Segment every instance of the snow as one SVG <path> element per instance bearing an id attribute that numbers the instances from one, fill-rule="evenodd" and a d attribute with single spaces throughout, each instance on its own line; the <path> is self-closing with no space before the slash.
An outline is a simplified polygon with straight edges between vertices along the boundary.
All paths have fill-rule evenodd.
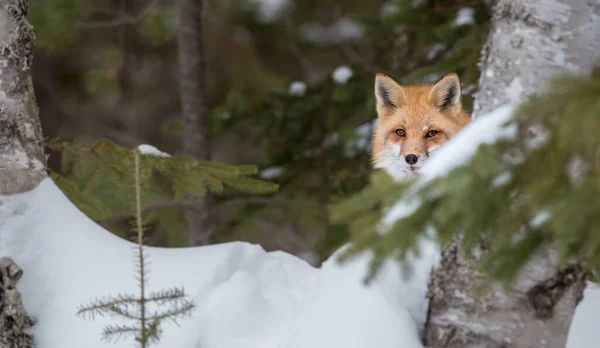
<path id="1" fill-rule="evenodd" d="M 571 348 L 596 347 L 600 339 L 600 330 L 598 330 L 598 321 L 600 318 L 600 285 L 589 282 L 584 292 L 584 297 L 577 307 L 573 318 L 567 339 L 566 348 Z"/>
<path id="2" fill-rule="evenodd" d="M 283 252 L 266 252 L 258 246 L 239 242 L 189 248 L 146 248 L 150 266 L 149 291 L 182 286 L 196 306 L 190 316 L 179 320 L 179 326 L 165 321 L 160 347 L 245 348 L 249 347 L 326 348 L 341 346 L 348 348 L 398 348 L 420 348 L 419 333 L 425 317 L 427 276 L 429 269 L 415 269 L 416 276 L 405 280 L 400 265 L 391 261 L 385 264 L 380 275 L 368 287 L 362 283 L 372 255 L 365 253 L 340 266 L 334 255 L 319 268 L 315 268 L 299 258 Z M 101 340 L 101 330 L 108 324 L 131 323 L 118 318 L 96 317 L 93 322 L 74 315 L 78 307 L 98 297 L 137 292 L 132 254 L 135 244 L 111 234 L 88 218 L 72 204 L 48 177 L 35 189 L 24 194 L 0 197 L 0 251 L 2 255 L 10 255 L 25 272 L 19 286 L 27 312 L 38 320 L 34 333 L 38 348 L 102 348 L 108 345 Z M 116 348 L 131 347 L 133 341 L 125 338 L 109 345 Z M 422 263 L 425 268 L 432 263 L 425 258 Z"/>
<path id="3" fill-rule="evenodd" d="M 377 125 L 378 119 L 368 122 L 364 123 L 357 127 L 354 131 L 355 135 L 356 136 L 349 140 L 345 143 L 344 155 L 348 157 L 352 157 L 356 156 L 361 153 L 370 152 L 372 147 L 372 134 Z"/>
<path id="4" fill-rule="evenodd" d="M 300 26 L 300 33 L 304 40 L 315 45 L 324 45 L 337 44 L 361 40 L 363 38 L 364 30 L 363 26 L 350 18 L 342 17 L 332 24 L 328 26 L 315 22 L 306 23 Z"/>
<path id="5" fill-rule="evenodd" d="M 290 85 L 289 89 L 289 93 L 290 95 L 299 96 L 304 96 L 306 91 L 307 86 L 306 83 L 299 81 L 295 81 L 291 84 Z"/>
<path id="6" fill-rule="evenodd" d="M 427 60 L 430 61 L 434 60 L 436 58 L 446 49 L 446 45 L 441 43 L 436 43 L 431 46 L 427 51 L 425 55 Z"/>
<path id="7" fill-rule="evenodd" d="M 347 66 L 339 66 L 333 71 L 332 76 L 335 82 L 339 84 L 345 84 L 353 75 L 353 71 Z"/>
<path id="8" fill-rule="evenodd" d="M 380 17 L 383 19 L 394 16 L 400 12 L 400 6 L 398 2 L 393 0 L 385 3 L 384 3 L 380 9 Z"/>
<path id="9" fill-rule="evenodd" d="M 265 180 L 268 180 L 276 178 L 280 176 L 285 172 L 285 168 L 276 166 L 274 167 L 270 167 L 263 170 L 259 173 L 259 177 Z"/>
<path id="10" fill-rule="evenodd" d="M 138 146 L 138 150 L 143 154 L 152 156 L 165 157 L 170 157 L 170 155 L 157 149 L 157 148 L 151 145 L 143 144 L 142 144 Z"/>
<path id="11" fill-rule="evenodd" d="M 538 228 L 548 221 L 551 217 L 551 213 L 547 210 L 543 210 L 534 216 L 530 222 L 530 226 L 534 228 Z"/>
<path id="12" fill-rule="evenodd" d="M 262 23 L 268 24 L 277 21 L 289 7 L 291 4 L 291 0 L 252 0 L 250 1 L 258 6 L 257 19 Z"/>
<path id="13" fill-rule="evenodd" d="M 474 16 L 476 11 L 472 8 L 467 7 L 463 8 L 462 8 L 458 11 L 457 16 L 454 23 L 455 26 L 462 26 L 473 25 L 475 24 L 475 20 Z"/>
<path id="14" fill-rule="evenodd" d="M 513 176 L 514 175 L 510 172 L 506 171 L 501 173 L 494 178 L 491 184 L 492 188 L 497 188 L 502 186 L 508 183 L 512 180 Z"/>
<path id="15" fill-rule="evenodd" d="M 578 186 L 581 184 L 586 175 L 590 169 L 590 165 L 584 158 L 584 157 L 579 154 L 574 154 L 568 162 L 567 165 L 567 173 L 570 180 L 573 185 Z"/>

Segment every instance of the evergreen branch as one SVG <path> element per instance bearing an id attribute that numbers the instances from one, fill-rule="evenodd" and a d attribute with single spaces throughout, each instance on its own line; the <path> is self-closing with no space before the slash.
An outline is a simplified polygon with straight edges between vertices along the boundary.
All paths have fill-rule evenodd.
<path id="1" fill-rule="evenodd" d="M 147 302 L 151 302 L 160 303 L 172 300 L 177 300 L 185 297 L 185 294 L 183 288 L 171 288 L 171 289 L 154 292 L 150 293 L 147 298 Z"/>
<path id="2" fill-rule="evenodd" d="M 141 320 L 142 319 L 139 309 L 136 314 L 128 309 L 130 308 L 125 307 L 121 307 L 117 305 L 110 305 L 112 306 L 107 306 L 108 309 L 115 314 L 125 317 L 129 319 L 137 320 Z M 141 309 L 144 306 L 140 306 Z"/>
<path id="3" fill-rule="evenodd" d="M 151 315 L 147 316 L 147 320 L 159 320 L 168 319 L 177 324 L 176 319 L 178 317 L 188 315 L 195 306 L 191 301 L 183 300 L 175 304 L 170 308 L 163 312 L 154 311 Z"/>
<path id="4" fill-rule="evenodd" d="M 93 318 L 96 314 L 101 316 L 113 312 L 112 308 L 120 306 L 124 306 L 126 307 L 132 304 L 136 304 L 140 301 L 132 294 L 127 294 L 125 295 L 118 295 L 118 298 L 114 299 L 97 299 L 91 302 L 91 304 L 87 306 L 80 306 L 76 314 L 84 316 L 89 315 Z"/>
<path id="5" fill-rule="evenodd" d="M 103 329 L 102 333 L 103 337 L 106 342 L 117 341 L 122 338 L 128 335 L 135 335 L 139 333 L 139 328 L 134 326 L 124 325 L 108 325 Z M 116 338 L 112 337 L 116 336 Z"/>

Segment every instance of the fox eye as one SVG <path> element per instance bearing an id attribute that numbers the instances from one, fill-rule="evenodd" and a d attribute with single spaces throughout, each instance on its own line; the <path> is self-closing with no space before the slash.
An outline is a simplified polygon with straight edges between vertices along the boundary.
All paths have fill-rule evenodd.
<path id="1" fill-rule="evenodd" d="M 432 137 L 438 134 L 438 131 L 436 130 L 430 130 L 426 135 L 427 139 L 428 138 Z"/>
<path id="2" fill-rule="evenodd" d="M 395 131 L 396 135 L 398 135 L 400 137 L 404 137 L 406 134 L 404 130 L 402 129 L 398 129 Z"/>

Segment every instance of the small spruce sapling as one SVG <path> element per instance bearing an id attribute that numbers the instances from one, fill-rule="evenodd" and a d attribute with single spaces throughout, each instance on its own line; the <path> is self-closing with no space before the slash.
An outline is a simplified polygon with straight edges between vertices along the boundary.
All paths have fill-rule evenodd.
<path id="1" fill-rule="evenodd" d="M 185 299 L 186 295 L 183 288 L 174 288 L 147 293 L 148 280 L 147 273 L 147 256 L 144 250 L 144 231 L 142 215 L 142 188 L 144 176 L 149 174 L 148 170 L 144 171 L 140 162 L 140 150 L 134 149 L 135 184 L 135 229 L 137 233 L 137 244 L 134 249 L 138 283 L 140 292 L 138 296 L 134 294 L 121 294 L 92 301 L 89 305 L 79 307 L 77 314 L 93 319 L 97 315 L 111 315 L 128 319 L 135 323 L 124 325 L 110 325 L 105 327 L 103 331 L 103 339 L 108 341 L 132 335 L 142 348 L 148 347 L 153 343 L 159 343 L 161 332 L 161 325 L 164 320 L 170 320 L 175 323 L 177 319 L 191 313 L 194 307 L 193 303 Z"/>

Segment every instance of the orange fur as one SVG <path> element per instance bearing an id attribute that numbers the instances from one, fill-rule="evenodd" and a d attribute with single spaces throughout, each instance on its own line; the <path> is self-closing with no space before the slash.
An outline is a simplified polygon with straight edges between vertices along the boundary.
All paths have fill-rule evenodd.
<path id="1" fill-rule="evenodd" d="M 402 86 L 385 74 L 377 74 L 375 84 L 375 93 L 377 100 L 377 110 L 379 121 L 373 136 L 373 142 L 372 163 L 377 168 L 383 168 L 391 175 L 396 178 L 417 173 L 427 158 L 440 146 L 449 140 L 470 122 L 470 116 L 462 107 L 460 99 L 460 82 L 456 74 L 448 74 L 434 84 L 430 84 L 410 86 Z M 416 156 L 417 160 L 412 156 L 407 159 L 408 154 Z M 429 131 L 438 131 L 433 135 Z M 398 130 L 404 131 L 397 135 Z"/>

